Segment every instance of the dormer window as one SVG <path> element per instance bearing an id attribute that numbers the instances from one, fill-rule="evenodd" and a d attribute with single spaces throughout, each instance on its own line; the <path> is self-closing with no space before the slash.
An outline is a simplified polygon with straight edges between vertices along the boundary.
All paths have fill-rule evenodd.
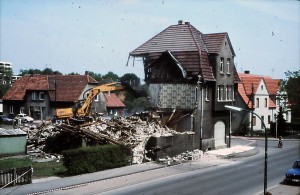
<path id="1" fill-rule="evenodd" d="M 220 73 L 223 73 L 224 71 L 224 59 L 222 56 L 220 59 Z"/>

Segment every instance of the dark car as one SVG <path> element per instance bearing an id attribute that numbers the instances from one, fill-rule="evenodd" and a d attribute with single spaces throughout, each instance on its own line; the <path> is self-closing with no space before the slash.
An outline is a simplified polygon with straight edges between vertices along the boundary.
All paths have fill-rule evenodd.
<path id="1" fill-rule="evenodd" d="M 286 174 L 286 178 L 284 179 L 288 182 L 291 182 L 300 183 L 300 159 L 299 159 L 295 161 L 292 169 L 289 169 L 287 173 Z"/>
<path id="2" fill-rule="evenodd" d="M 0 120 L 2 120 L 2 123 L 5 124 L 12 124 L 13 123 L 13 119 L 11 119 L 4 115 L 0 115 Z"/>

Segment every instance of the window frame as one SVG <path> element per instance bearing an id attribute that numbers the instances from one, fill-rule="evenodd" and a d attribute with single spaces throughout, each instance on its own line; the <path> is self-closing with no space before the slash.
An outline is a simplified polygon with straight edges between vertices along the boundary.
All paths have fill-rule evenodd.
<path id="1" fill-rule="evenodd" d="M 230 74 L 230 67 L 231 59 L 229 58 L 227 58 L 227 63 L 226 61 L 227 65 L 227 74 Z"/>
<path id="2" fill-rule="evenodd" d="M 220 73 L 224 73 L 224 59 L 222 56 L 220 59 Z"/>

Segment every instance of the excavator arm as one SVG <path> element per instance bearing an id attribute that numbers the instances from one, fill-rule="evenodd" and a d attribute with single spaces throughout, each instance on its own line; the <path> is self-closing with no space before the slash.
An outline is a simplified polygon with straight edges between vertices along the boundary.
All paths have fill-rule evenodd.
<path id="1" fill-rule="evenodd" d="M 124 89 L 124 87 L 120 85 L 121 84 L 116 82 L 114 83 L 104 84 L 91 89 L 89 91 L 88 95 L 83 104 L 78 110 L 76 114 L 79 116 L 87 116 L 90 110 L 91 104 L 96 95 L 100 93 L 100 92 L 104 92 L 120 90 Z"/>
<path id="2" fill-rule="evenodd" d="M 119 90 L 125 89 L 124 88 L 120 83 L 116 82 L 113 83 L 103 84 L 88 90 L 87 92 L 89 92 L 87 96 L 82 105 L 74 113 L 72 108 L 64 108 L 56 109 L 56 117 L 59 118 L 70 118 L 75 116 L 73 115 L 81 117 L 88 116 L 92 102 L 96 95 L 100 93 L 101 92 L 105 92 Z"/>

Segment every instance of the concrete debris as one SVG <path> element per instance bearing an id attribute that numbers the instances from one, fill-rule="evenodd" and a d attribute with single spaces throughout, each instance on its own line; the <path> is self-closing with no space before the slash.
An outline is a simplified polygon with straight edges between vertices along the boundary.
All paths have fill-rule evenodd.
<path id="1" fill-rule="evenodd" d="M 145 145 L 150 137 L 159 137 L 163 136 L 167 137 L 176 134 L 183 134 L 170 129 L 166 126 L 162 127 L 158 119 L 159 118 L 149 116 L 149 117 L 143 120 L 138 116 L 133 116 L 125 118 L 114 118 L 110 120 L 107 120 L 100 117 L 95 122 L 81 125 L 69 125 L 65 123 L 59 123 L 43 122 L 39 125 L 20 125 L 19 128 L 28 134 L 28 154 L 36 158 L 50 159 L 55 158 L 60 159 L 59 155 L 46 154 L 44 151 L 46 139 L 54 136 L 62 132 L 69 132 L 73 134 L 77 134 L 85 139 L 91 139 L 99 142 L 104 140 L 106 143 L 119 144 L 130 148 L 132 152 L 132 164 L 142 163 L 148 161 L 152 161 L 146 155 L 148 151 L 145 150 Z M 163 162 L 169 165 L 183 162 L 189 160 L 195 160 L 203 156 L 203 152 L 199 150 L 195 150 L 191 152 L 186 152 L 171 158 L 172 157 L 167 157 L 164 159 L 159 159 L 160 162 Z"/>
<path id="2" fill-rule="evenodd" d="M 159 162 L 165 164 L 169 166 L 183 163 L 185 162 L 197 160 L 203 157 L 204 154 L 203 151 L 199 150 L 200 149 L 196 149 L 193 151 L 188 151 L 180 154 L 173 157 L 169 157 L 167 156 L 164 158 L 162 158 L 158 159 Z"/>

